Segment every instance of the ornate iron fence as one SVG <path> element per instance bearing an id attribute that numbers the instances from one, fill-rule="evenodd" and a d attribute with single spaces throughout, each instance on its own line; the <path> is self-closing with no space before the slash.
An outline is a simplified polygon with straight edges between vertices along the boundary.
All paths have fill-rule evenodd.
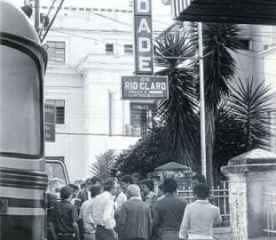
<path id="1" fill-rule="evenodd" d="M 219 207 L 223 222 L 220 226 L 230 226 L 229 198 L 228 187 L 228 182 L 224 182 L 219 186 L 211 188 L 210 202 Z M 178 191 L 178 195 L 179 197 L 185 199 L 186 203 L 190 203 L 195 200 L 193 193 L 192 188 L 187 188 Z"/>

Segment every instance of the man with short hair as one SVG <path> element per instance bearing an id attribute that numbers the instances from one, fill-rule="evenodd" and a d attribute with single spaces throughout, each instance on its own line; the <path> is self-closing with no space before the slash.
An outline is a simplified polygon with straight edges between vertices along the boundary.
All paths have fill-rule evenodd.
<path id="1" fill-rule="evenodd" d="M 126 193 L 127 187 L 131 184 L 133 184 L 133 180 L 131 176 L 130 175 L 127 175 L 123 176 L 120 180 L 120 186 L 121 190 L 119 194 L 116 199 L 115 204 L 116 210 L 118 211 L 121 207 L 123 204 L 123 203 L 127 201 L 127 197 L 125 193 Z"/>
<path id="2" fill-rule="evenodd" d="M 95 238 L 96 226 L 92 216 L 93 206 L 95 197 L 101 192 L 101 186 L 99 185 L 95 185 L 91 186 L 89 190 L 90 190 L 91 199 L 87 200 L 82 204 L 79 217 L 82 224 L 82 239 L 85 240 L 95 240 Z"/>
<path id="3" fill-rule="evenodd" d="M 82 204 L 81 199 L 78 198 L 78 195 L 80 190 L 78 186 L 79 185 L 73 184 L 68 184 L 68 186 L 72 188 L 73 192 L 73 197 L 71 201 L 71 202 L 75 207 L 77 210 L 77 214 L 79 214 L 79 212 L 81 205 Z"/>
<path id="4" fill-rule="evenodd" d="M 67 185 L 60 190 L 60 195 L 61 201 L 56 204 L 54 209 L 53 212 L 53 221 L 55 228 L 55 232 L 57 236 L 55 236 L 56 239 L 61 240 L 79 240 L 79 231 L 77 223 L 77 213 L 75 208 L 71 203 L 73 196 L 73 188 Z"/>
<path id="5" fill-rule="evenodd" d="M 126 192 L 128 199 L 121 207 L 118 213 L 117 224 L 118 234 L 120 240 L 150 240 L 152 227 L 151 212 L 150 208 L 147 204 L 142 201 L 140 189 L 138 185 L 134 184 L 130 184 L 127 188 Z"/>
<path id="6" fill-rule="evenodd" d="M 149 179 L 146 179 L 140 182 L 140 184 L 143 192 L 144 200 L 144 201 L 150 205 L 157 199 L 157 197 L 154 191 L 154 184 L 153 180 Z"/>
<path id="7" fill-rule="evenodd" d="M 183 219 L 181 225 L 179 233 L 179 239 L 198 240 L 213 240 L 213 226 L 216 224 L 220 224 L 222 220 L 220 215 L 219 208 L 213 205 L 208 201 L 209 193 L 209 189 L 208 185 L 204 183 L 200 183 L 195 186 L 193 190 L 197 200 L 186 207 Z"/>
<path id="8" fill-rule="evenodd" d="M 165 240 L 178 240 L 178 234 L 184 210 L 186 206 L 186 202 L 179 199 L 176 195 L 177 188 L 177 184 L 175 180 L 171 178 L 167 178 L 169 179 L 165 179 L 162 185 L 162 189 L 164 193 L 164 197 L 156 202 L 153 206 L 153 234 L 156 239 Z"/>
<path id="9" fill-rule="evenodd" d="M 104 189 L 104 191 L 95 198 L 94 201 L 92 208 L 92 217 L 94 221 L 97 226 L 96 231 L 96 240 L 115 240 L 116 238 L 115 227 L 116 225 L 114 213 L 115 210 L 114 197 L 116 194 L 118 185 L 117 187 L 115 180 L 111 178 L 111 179 L 106 180 L 103 185 Z"/>

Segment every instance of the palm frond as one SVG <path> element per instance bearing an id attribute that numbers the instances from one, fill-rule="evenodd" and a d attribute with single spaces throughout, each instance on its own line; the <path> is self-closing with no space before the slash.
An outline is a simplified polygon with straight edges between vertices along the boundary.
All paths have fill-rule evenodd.
<path id="1" fill-rule="evenodd" d="M 233 57 L 232 58 L 232 53 L 244 48 L 243 47 L 242 39 L 239 36 L 240 30 L 238 26 L 233 24 L 224 24 L 208 23 L 203 25 L 203 35 L 204 57 L 204 70 L 206 102 L 208 109 L 216 109 L 216 107 L 219 103 L 222 98 L 229 93 L 229 89 L 228 84 L 234 80 L 234 76 L 236 67 L 236 63 Z M 196 25 L 192 30 L 193 41 L 196 46 L 198 43 L 197 28 Z"/>
<path id="2" fill-rule="evenodd" d="M 174 68 L 178 66 L 180 64 L 193 58 L 195 54 L 195 50 L 193 42 L 191 41 L 190 34 L 188 33 L 178 32 L 176 33 L 164 33 L 160 38 L 156 40 L 154 46 L 155 60 L 158 66 L 169 68 L 173 67 Z"/>
<path id="3" fill-rule="evenodd" d="M 240 122 L 240 126 L 243 131 L 246 140 L 245 143 L 247 147 L 246 151 L 256 147 L 261 147 L 265 148 L 268 147 L 271 135 L 270 114 L 273 110 L 271 106 L 271 101 L 272 97 L 269 86 L 266 86 L 264 82 L 259 83 L 253 79 L 246 79 L 246 81 L 239 80 L 237 85 L 231 85 L 230 105 L 230 109 L 231 113 L 235 116 L 236 120 Z"/>
<path id="4" fill-rule="evenodd" d="M 115 155 L 113 150 L 109 150 L 101 155 L 97 156 L 95 162 L 91 163 L 90 168 L 90 173 L 91 175 L 99 177 L 101 179 L 105 179 L 111 176 L 111 172 L 115 164 Z"/>
<path id="5" fill-rule="evenodd" d="M 163 131 L 163 136 L 174 151 L 178 153 L 182 162 L 191 166 L 193 161 L 195 161 L 194 152 L 198 145 L 198 132 L 197 130 L 199 125 L 198 116 L 198 102 L 196 94 L 196 80 L 194 76 L 194 63 L 195 49 L 189 33 L 178 32 L 176 33 L 169 33 L 162 35 L 162 37 L 156 41 L 155 48 L 156 63 L 160 66 L 166 68 L 157 74 L 167 75 L 169 80 L 169 98 L 162 102 L 161 103 L 158 110 L 158 114 L 165 126 L 165 131 Z"/>

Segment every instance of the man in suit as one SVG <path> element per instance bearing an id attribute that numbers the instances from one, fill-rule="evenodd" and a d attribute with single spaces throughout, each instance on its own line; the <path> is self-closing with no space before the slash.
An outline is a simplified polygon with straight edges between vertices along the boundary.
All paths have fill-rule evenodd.
<path id="1" fill-rule="evenodd" d="M 169 179 L 165 179 L 162 185 L 162 189 L 164 193 L 163 199 L 157 201 L 153 206 L 153 222 L 154 226 L 153 233 L 154 237 L 161 240 L 178 240 L 178 234 L 182 218 L 186 205 L 185 201 L 179 199 L 176 195 L 177 188 L 177 184 L 175 180 L 171 178 L 167 178 Z"/>
<path id="2" fill-rule="evenodd" d="M 128 199 L 121 207 L 118 213 L 117 224 L 118 235 L 120 240 L 150 240 L 151 232 L 152 228 L 151 211 L 149 205 L 143 202 L 141 198 L 141 194 L 139 186 L 135 184 L 130 184 L 127 188 L 126 192 Z"/>

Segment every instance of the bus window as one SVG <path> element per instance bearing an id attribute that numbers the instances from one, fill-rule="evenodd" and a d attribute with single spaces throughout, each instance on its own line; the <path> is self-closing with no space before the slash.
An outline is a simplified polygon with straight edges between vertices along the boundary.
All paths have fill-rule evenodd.
<path id="1" fill-rule="evenodd" d="M 60 180 L 66 184 L 68 184 L 69 183 L 68 178 L 67 170 L 66 169 L 64 163 L 57 160 L 56 161 L 52 160 L 46 160 L 46 171 L 48 175 L 49 181 L 53 179 L 57 179 Z"/>
<path id="2" fill-rule="evenodd" d="M 41 156 L 42 152 L 42 114 L 40 90 L 39 72 L 35 63 L 31 57 L 15 49 L 0 45 L 0 68 L 6 70 L 1 72 L 0 81 L 0 112 L 1 116 L 0 123 L 0 132 L 1 136 L 0 141 L 0 154 L 14 154 L 32 156 Z"/>

